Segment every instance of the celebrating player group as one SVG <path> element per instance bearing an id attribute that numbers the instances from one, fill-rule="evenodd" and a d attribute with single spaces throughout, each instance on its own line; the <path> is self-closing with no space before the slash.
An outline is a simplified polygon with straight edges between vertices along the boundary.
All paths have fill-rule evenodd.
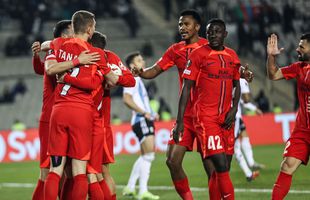
<path id="1" fill-rule="evenodd" d="M 178 27 L 182 41 L 171 45 L 159 60 L 152 66 L 146 67 L 142 56 L 137 51 L 128 55 L 125 66 L 115 53 L 104 48 L 107 42 L 105 35 L 95 30 L 96 20 L 94 14 L 87 11 L 81 10 L 74 13 L 71 20 L 62 20 L 56 24 L 53 31 L 54 39 L 43 43 L 34 42 L 32 46 L 34 72 L 44 76 L 42 113 L 39 121 L 40 153 L 40 176 L 32 198 L 34 200 L 83 200 L 87 199 L 100 200 L 116 200 L 116 187 L 109 170 L 109 164 L 114 163 L 113 144 L 113 135 L 110 124 L 110 109 L 111 105 L 110 88 L 117 86 L 125 87 L 123 95 L 124 102 L 133 112 L 131 125 L 140 143 L 141 155 L 134 164 L 128 184 L 123 191 L 123 195 L 139 199 L 161 199 L 147 190 L 147 186 L 152 162 L 155 158 L 154 147 L 155 122 L 159 116 L 151 109 L 147 92 L 141 79 L 153 79 L 173 66 L 177 66 L 180 85 L 180 93 L 177 118 L 168 144 L 166 161 L 176 192 L 175 199 L 194 200 L 189 184 L 189 180 L 182 166 L 185 153 L 193 150 L 193 142 L 197 140 L 197 151 L 201 155 L 202 163 L 208 177 L 209 199 L 214 200 L 234 200 L 234 187 L 229 174 L 234 148 L 240 146 L 239 134 L 242 130 L 239 126 L 241 115 L 237 115 L 239 102 L 243 93 L 239 80 L 251 82 L 254 76 L 247 66 L 243 67 L 235 51 L 224 44 L 228 33 L 224 21 L 217 18 L 211 19 L 206 26 L 206 39 L 198 36 L 201 25 L 201 17 L 196 10 L 184 10 L 179 14 Z M 310 34 L 302 34 L 297 50 L 300 61 L 279 69 L 276 65 L 276 57 L 284 49 L 278 49 L 278 37 L 273 33 L 268 39 L 267 50 L 267 72 L 270 79 L 275 80 L 296 78 L 300 105 L 295 128 L 286 145 L 281 170 L 274 186 L 272 194 L 272 200 L 284 199 L 290 188 L 293 174 L 300 164 L 307 164 L 310 151 L 310 117 L 309 113 L 310 97 L 310 80 L 308 76 L 310 67 Z M 257 170 L 262 166 L 254 162 L 251 146 L 248 139 L 244 143 L 249 153 L 244 153 L 250 161 L 248 168 L 241 154 L 236 154 L 238 162 L 244 171 L 248 181 L 254 180 L 259 174 Z M 135 184 L 139 178 L 139 194 L 135 193 Z M 39 55 L 42 50 L 46 56 L 41 60 Z M 255 106 L 251 106 L 258 113 L 262 113 Z"/>

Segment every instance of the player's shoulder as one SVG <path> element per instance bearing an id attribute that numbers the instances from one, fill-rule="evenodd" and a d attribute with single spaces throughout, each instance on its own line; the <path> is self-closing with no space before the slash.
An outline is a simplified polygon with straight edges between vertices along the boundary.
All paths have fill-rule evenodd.
<path id="1" fill-rule="evenodd" d="M 64 43 L 70 39 L 71 38 L 65 38 L 60 37 L 53 39 L 50 46 L 52 50 L 53 49 L 59 49 Z"/>
<path id="2" fill-rule="evenodd" d="M 118 55 L 114 52 L 110 50 L 105 49 L 104 51 L 107 55 L 109 57 L 120 59 Z"/>
<path id="3" fill-rule="evenodd" d="M 208 40 L 204 38 L 200 37 L 199 38 L 199 39 L 197 43 L 200 45 L 203 45 L 208 44 Z"/>
<path id="4" fill-rule="evenodd" d="M 174 51 L 179 50 L 185 46 L 186 45 L 185 41 L 181 41 L 176 43 L 175 43 L 171 45 L 170 45 L 169 49 L 174 50 Z"/>
<path id="5" fill-rule="evenodd" d="M 227 46 L 225 46 L 225 51 L 231 55 L 236 56 L 237 56 L 237 54 L 235 50 Z"/>
<path id="6" fill-rule="evenodd" d="M 211 51 L 211 49 L 208 44 L 204 44 L 196 48 L 192 51 L 191 55 L 202 54 L 203 54 L 207 53 Z"/>

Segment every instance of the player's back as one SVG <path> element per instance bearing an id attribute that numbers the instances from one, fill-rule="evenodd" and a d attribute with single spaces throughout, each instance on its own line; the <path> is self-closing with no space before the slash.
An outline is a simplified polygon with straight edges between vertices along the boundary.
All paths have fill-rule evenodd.
<path id="1" fill-rule="evenodd" d="M 87 105 L 93 106 L 93 102 L 92 91 L 90 90 L 86 90 L 75 87 L 69 84 L 59 83 L 55 91 L 55 104 L 64 103 L 73 103 L 76 105 L 84 106 Z M 70 61 L 78 57 L 80 53 L 86 50 L 93 52 L 92 46 L 88 43 L 80 39 L 76 38 L 68 39 L 64 42 L 56 53 L 56 58 L 58 62 Z M 76 67 L 72 68 L 68 73 L 70 76 L 83 79 L 95 75 L 97 69 L 97 65 L 83 65 Z"/>

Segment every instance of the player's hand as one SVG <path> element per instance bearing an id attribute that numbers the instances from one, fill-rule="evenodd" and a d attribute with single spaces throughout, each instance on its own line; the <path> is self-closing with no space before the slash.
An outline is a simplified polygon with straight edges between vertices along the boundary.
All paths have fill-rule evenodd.
<path id="1" fill-rule="evenodd" d="M 249 67 L 248 63 L 246 63 L 242 71 L 243 72 L 242 74 L 244 78 L 247 82 L 252 82 L 252 81 L 254 77 L 254 73 L 250 70 L 249 71 Z"/>
<path id="2" fill-rule="evenodd" d="M 90 53 L 90 51 L 88 50 L 84 51 L 78 56 L 79 63 L 82 65 L 93 64 L 94 64 L 98 61 L 100 60 L 100 54 L 97 52 Z"/>
<path id="3" fill-rule="evenodd" d="M 143 68 L 132 67 L 134 68 L 131 69 L 131 71 L 134 76 L 138 76 L 143 72 Z"/>
<path id="4" fill-rule="evenodd" d="M 267 49 L 267 54 L 270 55 L 275 56 L 281 53 L 284 49 L 285 48 L 280 48 L 279 50 L 278 45 L 278 38 L 276 34 L 272 34 L 269 38 L 268 36 Z"/>
<path id="5" fill-rule="evenodd" d="M 257 113 L 255 114 L 262 116 L 263 114 L 262 109 L 261 111 L 258 107 L 255 112 Z"/>
<path id="6" fill-rule="evenodd" d="M 183 135 L 184 130 L 184 126 L 183 122 L 179 122 L 178 124 L 178 121 L 175 125 L 175 126 L 172 131 L 173 140 L 174 140 L 176 144 L 178 144 Z"/>
<path id="7" fill-rule="evenodd" d="M 39 41 L 35 41 L 32 45 L 31 47 L 33 55 L 33 57 L 38 56 L 39 56 L 39 52 L 41 51 L 41 45 Z"/>
<path id="8" fill-rule="evenodd" d="M 229 130 L 231 128 L 232 128 L 234 121 L 235 123 L 235 118 L 237 111 L 237 107 L 232 107 L 228 113 L 227 113 L 224 123 L 222 125 L 223 128 Z"/>
<path id="9" fill-rule="evenodd" d="M 65 73 L 58 73 L 60 74 L 56 74 L 57 83 L 65 83 L 64 80 L 64 76 L 67 74 Z"/>
<path id="10" fill-rule="evenodd" d="M 145 114 L 144 112 L 144 117 L 148 120 L 150 121 L 153 120 L 153 115 L 152 117 L 151 113 L 146 112 Z"/>

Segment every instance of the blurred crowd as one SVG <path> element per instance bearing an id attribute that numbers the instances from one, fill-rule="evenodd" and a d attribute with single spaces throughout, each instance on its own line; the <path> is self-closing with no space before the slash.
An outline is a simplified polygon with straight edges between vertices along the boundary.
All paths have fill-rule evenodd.
<path id="1" fill-rule="evenodd" d="M 57 0 L 53 1 L 41 0 L 31 0 L 27 1 L 19 0 L 0 0 L 1 7 L 0 10 L 0 30 L 12 21 L 17 21 L 19 30 L 13 30 L 19 33 L 17 36 L 13 36 L 8 39 L 5 46 L 5 52 L 6 56 L 17 56 L 29 54 L 29 43 L 35 40 L 44 41 L 44 36 L 42 30 L 45 22 L 52 20 L 70 19 L 73 13 L 78 10 L 88 10 L 95 13 L 96 17 L 118 17 L 124 19 L 130 31 L 130 37 L 136 37 L 139 26 L 137 13 L 132 0 L 117 0 L 113 1 L 105 0 L 90 0 L 86 1 L 78 0 Z"/>

